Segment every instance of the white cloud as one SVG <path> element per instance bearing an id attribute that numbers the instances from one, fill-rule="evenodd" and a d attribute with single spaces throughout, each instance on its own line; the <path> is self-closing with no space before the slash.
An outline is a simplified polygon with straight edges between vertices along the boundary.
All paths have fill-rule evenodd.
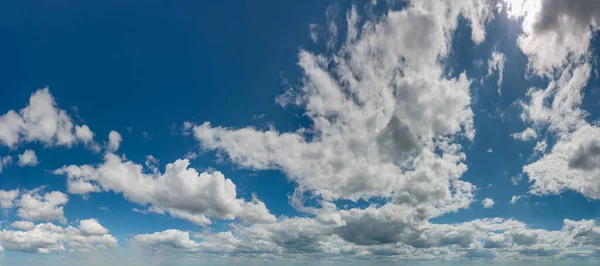
<path id="1" fill-rule="evenodd" d="M 11 164 L 12 164 L 13 159 L 12 156 L 8 155 L 1 157 L 0 158 L 0 173 L 1 173 L 3 169 Z"/>
<path id="2" fill-rule="evenodd" d="M 282 171 L 297 184 L 295 196 L 306 192 L 329 201 L 337 199 L 366 200 L 376 197 L 392 198 L 394 203 L 418 206 L 432 215 L 467 207 L 472 200 L 474 185 L 458 180 L 467 169 L 464 163 L 465 156 L 460 145 L 454 142 L 458 138 L 473 139 L 474 133 L 469 80 L 464 73 L 455 78 L 447 78 L 439 59 L 447 56 L 453 31 L 456 27 L 459 13 L 471 20 L 474 42 L 479 43 L 485 38 L 483 27 L 491 16 L 491 4 L 484 1 L 414 1 L 405 10 L 388 12 L 383 18 L 358 27 L 355 22 L 360 20 L 352 9 L 347 16 L 350 37 L 343 43 L 340 50 L 330 55 L 314 54 L 303 50 L 299 52 L 299 65 L 304 72 L 302 86 L 288 91 L 276 100 L 283 105 L 299 105 L 313 122 L 312 128 L 303 128 L 293 132 L 280 132 L 274 129 L 263 131 L 251 127 L 236 129 L 214 126 L 208 122 L 193 126 L 192 132 L 204 150 L 221 150 L 235 165 L 256 170 L 276 169 Z"/>
<path id="3" fill-rule="evenodd" d="M 41 195 L 41 188 L 22 194 L 17 204 L 18 206 L 17 214 L 20 218 L 33 221 L 58 221 L 62 223 L 66 223 L 66 219 L 64 216 L 64 212 L 63 205 L 68 202 L 68 197 L 64 193 L 57 191 L 50 192 Z"/>
<path id="4" fill-rule="evenodd" d="M 107 152 L 113 153 L 117 151 L 119 148 L 122 141 L 122 138 L 120 134 L 116 131 L 112 130 L 109 134 L 109 140 L 107 146 Z"/>
<path id="5" fill-rule="evenodd" d="M 319 38 L 318 33 L 318 25 L 316 24 L 310 24 L 309 27 L 309 36 L 311 40 L 315 43 L 317 43 Z"/>
<path id="6" fill-rule="evenodd" d="M 78 228 L 70 226 L 66 227 L 57 226 L 51 223 L 44 223 L 33 226 L 29 223 L 24 226 L 20 226 L 23 231 L 16 231 L 3 229 L 0 233 L 0 243 L 4 249 L 29 253 L 45 253 L 69 250 L 78 251 L 85 251 L 105 249 L 117 246 L 117 240 L 106 231 L 101 234 L 85 234 L 81 226 L 90 220 L 81 220 Z M 99 227 L 103 227 L 98 224 Z"/>
<path id="7" fill-rule="evenodd" d="M 544 156 L 537 161 L 525 166 L 523 170 L 528 176 L 530 180 L 534 182 L 530 188 L 530 192 L 537 195 L 559 194 L 567 190 L 572 190 L 580 193 L 590 199 L 600 199 L 600 128 L 590 125 L 586 125 L 579 128 L 572 134 L 558 140 L 552 149 L 551 153 Z"/>
<path id="8" fill-rule="evenodd" d="M 5 191 L 7 190 L 0 190 L 0 208 L 5 209 L 13 208 L 15 201 L 19 195 L 19 190 L 15 189 L 16 190 Z"/>
<path id="9" fill-rule="evenodd" d="M 50 93 L 48 87 L 38 90 L 32 94 L 29 100 L 29 104 L 18 112 L 10 110 L 0 117 L 0 143 L 12 148 L 22 142 L 33 142 L 38 141 L 48 146 L 64 146 L 69 147 L 79 142 L 86 143 L 91 143 L 89 137 L 89 131 L 87 135 L 77 131 L 81 131 L 80 126 L 74 125 L 70 117 L 65 110 L 59 109 L 55 100 Z"/>
<path id="10" fill-rule="evenodd" d="M 542 141 L 538 141 L 535 146 L 534 149 L 535 152 L 542 154 L 546 152 L 547 146 L 548 146 L 546 141 L 544 140 Z"/>
<path id="11" fill-rule="evenodd" d="M 505 55 L 502 53 L 494 51 L 492 54 L 492 56 L 488 61 L 488 72 L 486 77 L 490 77 L 494 72 L 498 72 L 498 79 L 497 83 L 498 87 L 498 94 L 501 95 L 501 89 L 503 81 L 503 77 L 505 61 Z"/>
<path id="12" fill-rule="evenodd" d="M 488 208 L 492 208 L 495 204 L 494 200 L 490 198 L 484 198 L 486 199 L 482 200 L 482 206 L 487 209 Z"/>
<path id="13" fill-rule="evenodd" d="M 599 29 L 600 13 L 600 2 L 593 0 L 578 1 L 575 5 L 571 1 L 555 0 L 520 0 L 508 2 L 509 17 L 516 19 L 523 18 L 522 28 L 523 32 L 518 39 L 518 44 L 522 50 L 529 58 L 529 65 L 538 75 L 552 75 L 554 70 L 561 69 L 572 61 L 576 61 L 587 56 L 593 32 Z"/>
<path id="14" fill-rule="evenodd" d="M 334 223 L 329 224 L 308 218 L 287 218 L 271 224 L 257 224 L 246 227 L 233 226 L 232 231 L 213 233 L 199 233 L 192 236 L 187 232 L 172 229 L 157 233 L 137 235 L 133 238 L 135 242 L 154 250 L 168 248 L 171 254 L 181 250 L 190 253 L 225 255 L 240 257 L 256 255 L 260 258 L 331 258 L 373 260 L 384 257 L 390 259 L 414 259 L 457 260 L 478 257 L 496 258 L 499 262 L 510 262 L 534 259 L 541 260 L 548 257 L 565 256 L 578 250 L 592 250 L 600 246 L 600 228 L 591 220 L 572 221 L 566 219 L 561 230 L 551 231 L 540 229 L 532 229 L 522 222 L 503 218 L 481 219 L 452 225 L 425 223 L 415 227 L 395 223 L 390 219 L 386 227 L 381 224 L 370 224 L 374 221 L 383 222 L 385 217 L 369 216 L 370 218 L 346 228 Z M 371 230 L 356 230 L 365 225 Z"/>
<path id="15" fill-rule="evenodd" d="M 22 167 L 29 166 L 34 166 L 38 164 L 38 159 L 34 151 L 29 149 L 23 152 L 23 154 L 19 155 L 18 158 L 19 158 L 18 165 Z"/>
<path id="16" fill-rule="evenodd" d="M 232 181 L 225 178 L 219 171 L 198 173 L 194 168 L 188 168 L 190 162 L 186 159 L 176 161 L 167 165 L 164 175 L 156 169 L 147 174 L 143 170 L 143 166 L 129 161 L 125 161 L 116 155 L 109 153 L 105 155 L 105 162 L 95 167 L 90 165 L 74 166 L 76 165 L 66 166 L 56 170 L 54 174 L 63 174 L 68 176 L 68 188 L 70 193 L 81 194 L 103 191 L 113 191 L 117 193 L 122 193 L 127 200 L 143 205 L 151 204 L 148 211 L 162 214 L 167 213 L 174 217 L 189 220 L 197 224 L 205 225 L 212 222 L 207 217 L 212 217 L 229 220 L 238 218 L 246 222 L 275 222 L 275 217 L 271 215 L 265 205 L 256 198 L 249 202 L 237 197 L 236 188 Z"/>
<path id="17" fill-rule="evenodd" d="M 136 235 L 134 238 L 135 241 L 143 245 L 148 246 L 168 246 L 179 249 L 194 249 L 200 246 L 196 242 L 190 239 L 189 232 L 185 232 L 173 229 L 170 229 L 162 232 L 158 232 L 151 234 L 146 234 Z"/>
<path id="18" fill-rule="evenodd" d="M 529 127 L 523 131 L 519 133 L 514 133 L 510 135 L 515 139 L 521 140 L 522 141 L 526 141 L 533 140 L 537 138 L 537 134 L 535 130 Z"/>
<path id="19" fill-rule="evenodd" d="M 25 230 L 25 231 L 30 230 L 34 228 L 35 228 L 35 224 L 33 222 L 27 221 L 16 221 L 12 223 L 11 226 L 18 229 Z"/>
<path id="20" fill-rule="evenodd" d="M 493 149 L 491 148 L 489 148 L 485 151 L 488 153 L 493 153 Z"/>
<path id="21" fill-rule="evenodd" d="M 96 219 L 88 219 L 86 220 L 81 220 L 79 224 L 79 228 L 82 235 L 88 236 L 95 235 L 104 235 L 108 233 L 108 230 L 101 225 L 100 225 Z"/>
<path id="22" fill-rule="evenodd" d="M 520 200 L 522 198 L 527 197 L 522 195 L 516 196 L 518 195 L 514 195 L 511 197 L 510 204 L 516 204 L 518 200 Z"/>

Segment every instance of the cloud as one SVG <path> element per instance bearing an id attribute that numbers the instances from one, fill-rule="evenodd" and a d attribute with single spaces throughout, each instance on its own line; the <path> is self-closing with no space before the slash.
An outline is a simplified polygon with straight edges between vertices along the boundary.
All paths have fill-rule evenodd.
<path id="1" fill-rule="evenodd" d="M 113 130 L 109 133 L 109 140 L 107 146 L 107 152 L 113 153 L 117 151 L 119 148 L 122 141 L 122 139 L 121 135 L 117 132 Z"/>
<path id="2" fill-rule="evenodd" d="M 23 231 L 16 231 L 3 229 L 0 233 L 0 244 L 5 250 L 18 251 L 28 253 L 43 253 L 56 252 L 68 250 L 77 251 L 85 251 L 105 249 L 117 246 L 117 241 L 105 228 L 103 232 L 96 231 L 92 234 L 85 233 L 84 229 L 91 220 L 81 220 L 78 228 L 70 226 L 62 227 L 49 223 L 42 223 L 34 226 L 29 222 L 24 222 L 20 224 Z M 97 227 L 104 228 L 96 222 L 93 218 L 91 223 L 95 223 Z"/>
<path id="3" fill-rule="evenodd" d="M 100 225 L 96 219 L 89 219 L 85 220 L 81 220 L 79 224 L 79 228 L 82 235 L 88 235 L 86 236 L 97 235 L 104 235 L 108 233 L 108 230 L 101 225 Z"/>
<path id="4" fill-rule="evenodd" d="M 12 164 L 13 159 L 12 156 L 8 155 L 0 157 L 0 173 L 1 173 L 3 169 L 11 164 Z"/>
<path id="5" fill-rule="evenodd" d="M 535 140 L 537 138 L 537 134 L 535 130 L 529 127 L 523 131 L 519 133 L 514 133 L 510 135 L 515 139 L 517 139 L 523 141 Z"/>
<path id="6" fill-rule="evenodd" d="M 209 217 L 231 220 L 238 218 L 245 222 L 275 222 L 275 217 L 270 214 L 264 203 L 255 198 L 248 202 L 243 199 L 237 198 L 236 188 L 232 181 L 225 178 L 219 171 L 198 173 L 195 169 L 189 167 L 188 159 L 177 160 L 173 163 L 167 164 L 164 174 L 156 169 L 146 175 L 143 166 L 123 159 L 113 154 L 109 153 L 104 156 L 105 162 L 97 166 L 85 165 L 80 166 L 72 165 L 63 167 L 54 171 L 54 174 L 68 175 L 68 188 L 70 193 L 81 194 L 104 191 L 112 191 L 123 194 L 126 199 L 144 206 L 151 205 L 147 211 L 162 214 L 167 213 L 174 217 L 188 220 L 201 225 L 211 224 Z"/>
<path id="7" fill-rule="evenodd" d="M 173 229 L 169 229 L 162 232 L 158 232 L 150 234 L 143 234 L 134 236 L 134 241 L 143 245 L 148 246 L 169 246 L 178 249 L 196 249 L 199 245 L 194 240 L 190 240 L 190 236 L 189 232 L 185 232 Z"/>
<path id="8" fill-rule="evenodd" d="M 41 188 L 21 194 L 17 204 L 18 206 L 17 214 L 20 218 L 33 221 L 58 221 L 62 223 L 66 223 L 66 219 L 64 216 L 64 212 L 63 205 L 67 203 L 68 199 L 67 195 L 59 191 L 54 191 L 43 194 L 41 194 Z"/>
<path id="9" fill-rule="evenodd" d="M 234 226 L 232 231 L 193 234 L 173 229 L 155 233 L 138 235 L 133 238 L 135 242 L 153 250 L 168 249 L 169 254 L 176 254 L 177 250 L 193 253 L 240 257 L 255 256 L 262 258 L 304 258 L 308 256 L 315 258 L 335 258 L 373 260 L 384 257 L 396 259 L 420 259 L 453 260 L 475 258 L 497 258 L 501 261 L 511 262 L 527 260 L 533 257 L 539 259 L 556 256 L 565 256 L 577 250 L 588 250 L 596 248 L 600 245 L 600 228 L 591 220 L 574 221 L 565 220 L 562 230 L 549 231 L 541 229 L 532 229 L 522 222 L 503 218 L 480 219 L 458 224 L 436 224 L 424 223 L 417 226 L 388 226 L 377 224 L 368 225 L 371 220 L 364 220 L 363 226 L 371 230 L 355 230 L 360 227 L 352 227 L 347 231 L 340 230 L 344 225 L 322 222 L 317 219 L 295 217 L 283 219 L 275 223 L 267 224 L 256 224 L 244 227 Z M 350 238 L 352 233 L 358 234 L 367 233 L 381 237 L 358 240 L 359 235 Z M 384 233 L 394 232 L 390 236 Z"/>
<path id="10" fill-rule="evenodd" d="M 523 198 L 528 197 L 523 195 L 516 196 L 518 195 L 513 195 L 511 198 L 511 199 L 509 203 L 512 204 L 516 204 L 518 200 L 522 199 Z"/>
<path id="11" fill-rule="evenodd" d="M 488 208 L 492 208 L 495 204 L 494 200 L 489 198 L 484 198 L 486 199 L 482 200 L 482 206 L 487 209 Z"/>
<path id="12" fill-rule="evenodd" d="M 16 190 L 9 190 L 11 191 L 4 190 L 0 190 L 0 208 L 4 209 L 8 209 L 13 207 L 15 203 L 15 201 L 19 195 L 19 190 L 15 189 Z"/>
<path id="13" fill-rule="evenodd" d="M 559 139 L 552 149 L 551 153 L 530 164 L 526 165 L 523 169 L 533 183 L 530 189 L 530 193 L 537 195 L 559 194 L 567 190 L 577 191 L 586 197 L 592 199 L 600 199 L 600 153 L 598 148 L 600 144 L 600 128 L 590 125 L 586 125 L 581 127 L 571 134 L 564 138 Z"/>
<path id="14" fill-rule="evenodd" d="M 16 221 L 12 223 L 11 226 L 18 229 L 25 230 L 25 231 L 30 230 L 34 228 L 35 228 L 35 224 L 33 222 L 27 221 Z"/>
<path id="15" fill-rule="evenodd" d="M 594 31 L 598 30 L 600 25 L 600 2 L 593 0 L 582 0 L 573 5 L 570 1 L 558 0 L 548 0 L 542 1 L 532 0 L 508 1 L 508 11 L 511 18 L 518 19 L 523 18 L 522 28 L 523 32 L 518 39 L 518 45 L 529 58 L 529 66 L 536 73 L 540 75 L 550 75 L 556 70 L 560 70 L 572 61 L 576 61 L 587 56 L 591 39 Z"/>
<path id="16" fill-rule="evenodd" d="M 388 198 L 395 203 L 420 207 L 405 209 L 413 211 L 422 208 L 430 215 L 467 207 L 472 200 L 474 185 L 458 180 L 466 170 L 465 157 L 458 139 L 473 140 L 474 134 L 470 90 L 471 80 L 463 73 L 453 78 L 446 76 L 440 58 L 447 57 L 453 31 L 461 14 L 471 21 L 474 41 L 478 43 L 484 40 L 484 25 L 493 15 L 489 3 L 482 1 L 444 1 L 433 4 L 426 1 L 414 1 L 406 9 L 389 12 L 379 20 L 369 22 L 360 27 L 357 22 L 362 20 L 352 8 L 347 15 L 349 37 L 336 52 L 326 55 L 300 50 L 298 66 L 303 70 L 303 83 L 278 97 L 277 102 L 284 106 L 297 105 L 312 122 L 312 127 L 290 132 L 281 132 L 275 129 L 263 131 L 250 127 L 236 129 L 214 126 L 209 122 L 189 126 L 203 149 L 220 151 L 236 165 L 255 170 L 280 170 L 297 185 L 295 195 L 307 194 L 329 201 L 340 199 L 356 200 L 361 199 Z"/>
<path id="17" fill-rule="evenodd" d="M 0 117 L 0 142 L 10 148 L 13 148 L 21 142 L 40 142 L 47 146 L 63 146 L 70 147 L 77 143 L 91 143 L 89 127 L 85 126 L 74 125 L 70 117 L 65 110 L 58 108 L 55 100 L 47 87 L 38 90 L 31 95 L 28 105 L 19 111 L 10 110 Z"/>
<path id="18" fill-rule="evenodd" d="M 18 158 L 19 158 L 18 165 L 22 167 L 29 166 L 34 166 L 38 164 L 38 160 L 36 155 L 34 151 L 29 149 L 23 152 L 23 154 L 19 155 Z"/>
<path id="19" fill-rule="evenodd" d="M 486 76 L 486 77 L 490 77 L 494 72 L 498 72 L 498 79 L 497 83 L 498 89 L 498 94 L 502 96 L 501 89 L 503 81 L 503 77 L 505 61 L 505 55 L 502 53 L 495 51 L 492 53 L 492 57 L 488 60 L 488 72 Z"/>

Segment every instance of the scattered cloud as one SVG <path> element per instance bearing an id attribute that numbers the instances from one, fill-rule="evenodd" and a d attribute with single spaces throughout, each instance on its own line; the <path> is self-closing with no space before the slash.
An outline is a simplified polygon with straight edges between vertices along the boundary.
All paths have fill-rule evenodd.
<path id="1" fill-rule="evenodd" d="M 490 77 L 493 73 L 497 72 L 498 74 L 498 79 L 497 83 L 498 89 L 498 94 L 502 96 L 501 90 L 503 81 L 503 77 L 505 61 L 505 55 L 502 53 L 495 51 L 492 53 L 492 57 L 488 60 L 488 72 L 486 77 Z"/>
<path id="2" fill-rule="evenodd" d="M 494 200 L 490 198 L 484 198 L 486 199 L 482 200 L 482 206 L 487 209 L 490 208 L 492 208 L 495 204 Z"/>
<path id="3" fill-rule="evenodd" d="M 167 213 L 176 218 L 184 219 L 200 225 L 206 225 L 211 223 L 210 217 L 230 220 L 238 218 L 245 222 L 275 222 L 275 217 L 269 212 L 264 203 L 255 198 L 249 202 L 237 197 L 236 188 L 232 181 L 226 178 L 218 171 L 198 173 L 195 169 L 189 167 L 188 159 L 177 160 L 173 163 L 167 164 L 164 174 L 155 169 L 149 174 L 144 173 L 143 166 L 123 159 L 113 154 L 109 153 L 105 155 L 105 162 L 97 166 L 87 165 L 78 166 L 74 165 L 66 166 L 54 171 L 55 174 L 68 176 L 68 189 L 70 193 L 81 194 L 104 191 L 112 191 L 123 194 L 126 199 L 144 206 L 150 204 L 149 212 L 161 214 Z M 149 160 L 151 166 L 155 166 Z"/>
<path id="4" fill-rule="evenodd" d="M 29 166 L 34 166 L 38 164 L 38 159 L 34 151 L 29 149 L 23 152 L 23 154 L 19 155 L 18 158 L 19 158 L 18 165 L 22 167 Z"/>
<path id="5" fill-rule="evenodd" d="M 43 223 L 35 225 L 30 222 L 15 222 L 12 226 L 22 230 L 12 230 L 2 229 L 0 232 L 0 243 L 5 250 L 17 251 L 28 253 L 42 253 L 59 252 L 68 250 L 73 251 L 85 251 L 105 249 L 111 248 L 117 246 L 117 239 L 111 235 L 94 219 L 80 220 L 78 228 L 70 226 L 62 227 L 49 223 Z"/>
<path id="6" fill-rule="evenodd" d="M 91 131 L 86 125 L 75 125 L 70 117 L 65 110 L 58 108 L 55 100 L 47 87 L 39 90 L 32 94 L 26 107 L 18 111 L 11 110 L 0 116 L 0 143 L 10 148 L 15 148 L 19 143 L 26 142 L 40 142 L 47 146 L 63 146 L 70 147 L 77 143 L 91 144 L 93 140 L 89 140 Z"/>
<path id="7" fill-rule="evenodd" d="M 107 152 L 113 153 L 117 151 L 119 148 L 122 141 L 122 138 L 120 134 L 116 131 L 112 130 L 111 132 L 110 130 L 107 146 Z"/>
<path id="8" fill-rule="evenodd" d="M 12 164 L 13 160 L 12 156 L 8 155 L 4 155 L 6 156 L 0 156 L 0 174 L 4 168 Z"/>

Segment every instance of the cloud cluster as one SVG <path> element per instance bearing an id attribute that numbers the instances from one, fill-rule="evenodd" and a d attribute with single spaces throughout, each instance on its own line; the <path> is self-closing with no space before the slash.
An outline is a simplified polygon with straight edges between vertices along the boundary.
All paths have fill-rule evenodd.
<path id="1" fill-rule="evenodd" d="M 295 105 L 304 109 L 304 115 L 311 120 L 311 127 L 289 132 L 280 132 L 274 128 L 265 131 L 250 127 L 237 129 L 214 126 L 209 122 L 188 126 L 204 150 L 218 150 L 227 156 L 235 165 L 256 170 L 276 169 L 283 172 L 297 184 L 295 196 L 306 194 L 329 202 L 339 199 L 357 200 L 362 199 L 385 198 L 404 209 L 414 211 L 415 215 L 431 217 L 469 206 L 475 187 L 459 179 L 466 170 L 465 156 L 457 140 L 472 140 L 474 135 L 470 90 L 471 81 L 464 73 L 448 78 L 439 59 L 448 56 L 452 33 L 457 25 L 458 16 L 462 15 L 471 21 L 474 41 L 479 44 L 484 38 L 484 25 L 492 16 L 490 1 L 412 1 L 407 8 L 397 11 L 390 11 L 379 20 L 366 22 L 362 26 L 357 23 L 360 19 L 353 8 L 348 14 L 349 36 L 338 51 L 326 55 L 300 50 L 298 64 L 304 73 L 302 86 L 288 90 L 276 100 L 283 105 Z M 302 203 L 302 198 L 295 198 L 296 202 Z"/>
<path id="2" fill-rule="evenodd" d="M 107 230 L 94 219 L 81 220 L 77 228 L 71 226 L 63 227 L 55 225 L 51 223 L 43 223 L 35 225 L 30 222 L 23 221 L 13 222 L 12 227 L 22 230 L 16 230 L 2 229 L 0 232 L 0 246 L 5 250 L 17 251 L 29 253 L 45 253 L 68 250 L 77 251 L 85 251 L 105 249 L 117 246 L 117 242 L 116 238 L 109 234 Z"/>
<path id="3" fill-rule="evenodd" d="M 258 224 L 245 227 L 234 227 L 232 231 L 194 234 L 172 229 L 151 234 L 136 235 L 133 239 L 137 244 L 154 249 L 167 249 L 171 252 L 181 251 L 236 256 L 253 256 L 277 258 L 304 258 L 313 257 L 371 259 L 384 257 L 398 259 L 418 259 L 431 258 L 446 260 L 485 258 L 501 261 L 519 261 L 535 258 L 539 260 L 557 259 L 577 253 L 581 257 L 591 257 L 600 245 L 600 228 L 591 220 L 574 221 L 566 219 L 562 230 L 551 231 L 530 228 L 525 224 L 516 220 L 497 218 L 476 220 L 464 223 L 450 225 L 425 223 L 407 230 L 401 225 L 393 226 L 393 222 L 385 226 L 370 225 L 366 220 L 362 226 L 371 230 L 357 230 L 357 226 L 348 231 L 340 230 L 344 225 L 328 223 L 319 219 L 301 218 L 288 218 L 272 224 Z M 360 236 L 361 241 L 347 241 L 360 239 L 358 234 L 368 234 Z"/>
<path id="4" fill-rule="evenodd" d="M 508 12 L 510 17 L 516 19 L 523 19 L 522 28 L 523 32 L 518 39 L 518 45 L 529 58 L 529 65 L 534 72 L 541 75 L 550 75 L 566 66 L 572 61 L 577 61 L 587 56 L 590 43 L 594 32 L 600 28 L 600 2 L 593 0 L 568 1 L 562 0 L 517 0 L 508 2 Z"/>
<path id="5" fill-rule="evenodd" d="M 87 125 L 76 125 L 66 111 L 58 108 L 57 103 L 47 87 L 38 90 L 31 95 L 28 105 L 19 111 L 10 110 L 0 117 L 0 143 L 12 149 L 23 142 L 40 142 L 47 146 L 61 146 L 70 147 L 75 144 L 80 143 L 88 144 L 94 151 L 98 149 L 93 141 L 94 134 Z"/>
<path id="6" fill-rule="evenodd" d="M 8 191 L 0 190 L 0 198 L 2 198 L 2 203 L 0 203 L 0 207 L 3 208 L 10 209 L 17 206 L 16 214 L 20 218 L 33 221 L 57 221 L 62 223 L 66 223 L 66 219 L 64 216 L 64 211 L 63 207 L 68 201 L 67 195 L 59 191 L 55 191 L 43 193 L 43 187 L 29 191 L 24 191 L 14 190 Z"/>
<path id="7" fill-rule="evenodd" d="M 548 142 L 544 140 L 538 142 L 534 148 L 534 153 L 542 155 L 539 159 L 525 166 L 523 171 L 533 183 L 529 192 L 536 195 L 559 194 L 568 190 L 576 191 L 590 199 L 600 199 L 600 161 L 599 156 L 600 128 L 586 120 L 588 113 L 581 107 L 585 89 L 592 71 L 592 58 L 589 52 L 589 46 L 593 33 L 599 29 L 600 17 L 600 3 L 596 1 L 580 1 L 574 2 L 558 0 L 514 2 L 508 11 L 515 17 L 524 16 L 523 33 L 519 38 L 519 46 L 529 58 L 529 64 L 535 74 L 547 77 L 550 81 L 545 89 L 532 88 L 527 91 L 528 101 L 522 103 L 523 110 L 522 119 L 533 126 L 521 133 L 513 134 L 513 137 L 524 140 L 537 138 L 537 132 L 547 130 L 555 140 L 550 152 L 546 153 Z"/>
<path id="8" fill-rule="evenodd" d="M 198 173 L 195 169 L 189 167 L 189 161 L 185 159 L 176 161 L 167 165 L 164 173 L 160 173 L 152 164 L 149 168 L 151 173 L 146 173 L 144 166 L 121 158 L 115 154 L 107 153 L 102 164 L 96 166 L 88 165 L 77 166 L 73 165 L 63 167 L 54 171 L 55 174 L 68 176 L 68 192 L 75 194 L 86 194 L 94 192 L 111 191 L 122 194 L 128 200 L 144 206 L 150 205 L 147 211 L 163 214 L 167 213 L 176 218 L 185 219 L 199 225 L 206 225 L 211 223 L 210 217 L 230 220 L 238 218 L 247 223 L 264 222 L 273 222 L 276 218 L 270 214 L 264 203 L 255 198 L 249 202 L 237 197 L 236 188 L 232 181 L 226 178 L 219 171 Z"/>

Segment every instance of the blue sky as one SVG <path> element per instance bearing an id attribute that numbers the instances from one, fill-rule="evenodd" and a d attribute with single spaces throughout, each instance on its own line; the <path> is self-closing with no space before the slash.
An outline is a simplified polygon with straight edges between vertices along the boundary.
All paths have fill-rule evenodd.
<path id="1" fill-rule="evenodd" d="M 229 2 L 169 1 L 25 1 L 0 3 L 0 139 L 0 265 L 315 265 L 389 265 L 407 262 L 440 265 L 461 265 L 484 262 L 496 265 L 528 265 L 535 260 L 545 265 L 596 264 L 600 256 L 600 129 L 598 125 L 600 96 L 597 64 L 600 5 L 592 0 L 568 2 L 563 0 L 359 1 L 235 1 Z"/>

